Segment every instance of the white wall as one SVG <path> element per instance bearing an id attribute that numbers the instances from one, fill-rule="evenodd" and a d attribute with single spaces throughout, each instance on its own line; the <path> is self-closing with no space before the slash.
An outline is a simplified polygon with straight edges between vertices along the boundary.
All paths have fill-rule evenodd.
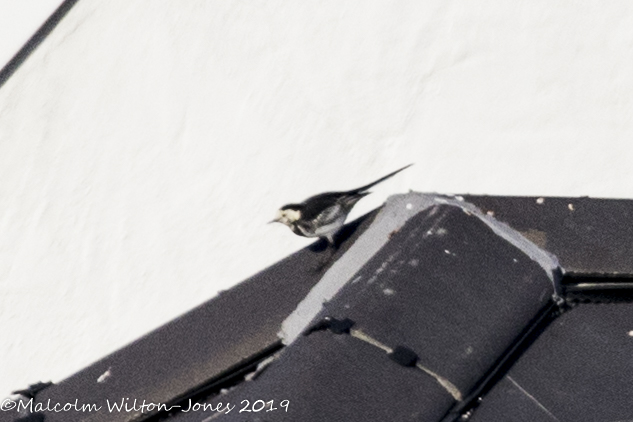
<path id="1" fill-rule="evenodd" d="M 2 0 L 0 3 L 0 69 L 12 58 L 62 2 L 62 0 Z"/>
<path id="2" fill-rule="evenodd" d="M 409 190 L 486 194 L 633 197 L 633 77 L 633 3 L 627 1 L 555 2 L 369 1 L 80 0 L 61 24 L 0 90 L 0 319 L 0 395 L 40 380 L 58 381 L 307 244 L 282 226 L 265 225 L 279 206 L 327 190 L 355 188 L 412 161 L 417 164 L 380 187 L 360 203 L 352 218 L 378 206 L 389 194 Z"/>

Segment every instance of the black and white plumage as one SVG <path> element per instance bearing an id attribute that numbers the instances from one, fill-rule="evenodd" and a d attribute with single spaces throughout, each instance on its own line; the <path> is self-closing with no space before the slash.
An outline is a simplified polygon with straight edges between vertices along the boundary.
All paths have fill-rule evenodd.
<path id="1" fill-rule="evenodd" d="M 334 235 L 343 226 L 348 215 L 356 203 L 365 196 L 369 194 L 368 189 L 384 181 L 412 165 L 410 164 L 391 173 L 365 186 L 348 191 L 340 192 L 329 192 L 310 197 L 301 203 L 286 205 L 280 208 L 275 219 L 270 222 L 278 222 L 288 226 L 296 235 L 307 237 L 319 237 L 327 239 L 330 245 L 334 245 Z"/>

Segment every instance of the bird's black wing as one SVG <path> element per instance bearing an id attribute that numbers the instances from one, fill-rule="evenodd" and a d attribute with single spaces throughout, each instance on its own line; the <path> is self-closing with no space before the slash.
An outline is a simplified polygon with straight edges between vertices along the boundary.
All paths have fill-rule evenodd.
<path id="1" fill-rule="evenodd" d="M 347 215 L 351 209 L 360 199 L 368 194 L 365 192 L 361 193 L 335 192 L 329 192 L 309 198 L 302 204 L 302 219 L 309 221 L 313 221 L 318 226 L 325 225 L 335 221 L 343 215 Z"/>
<path id="2" fill-rule="evenodd" d="M 342 200 L 349 194 L 342 192 L 329 192 L 310 197 L 302 203 L 302 219 L 309 220 L 313 220 L 317 219 L 322 220 L 328 220 L 328 214 L 336 214 L 336 211 L 340 209 Z"/>

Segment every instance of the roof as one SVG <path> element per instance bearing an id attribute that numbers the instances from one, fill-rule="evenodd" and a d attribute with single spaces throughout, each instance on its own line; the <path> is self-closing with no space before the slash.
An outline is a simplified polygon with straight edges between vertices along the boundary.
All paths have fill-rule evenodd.
<path id="1" fill-rule="evenodd" d="M 95 403 L 105 407 L 98 412 L 47 412 L 44 420 L 111 420 L 244 421 L 400 420 L 449 421 L 564 421 L 626 420 L 633 412 L 629 374 L 633 367 L 632 278 L 631 253 L 633 234 L 629 224 L 633 201 L 582 198 L 462 197 L 412 193 L 391 197 L 383 207 L 347 226 L 340 235 L 341 247 L 326 263 L 323 243 L 317 242 L 64 381 L 37 392 L 36 401 Z M 165 404 L 171 412 L 153 409 L 107 412 L 106 403 L 125 399 Z M 190 404 L 212 407 L 185 412 Z M 15 420 L 12 414 L 2 412 L 0 420 Z"/>

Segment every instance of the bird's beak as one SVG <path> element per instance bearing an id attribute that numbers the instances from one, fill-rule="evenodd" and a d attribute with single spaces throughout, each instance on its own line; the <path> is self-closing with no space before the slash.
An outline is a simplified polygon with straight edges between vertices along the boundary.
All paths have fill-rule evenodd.
<path id="1" fill-rule="evenodd" d="M 279 219 L 275 218 L 277 219 L 274 219 L 268 222 L 267 224 L 269 224 L 279 222 Z"/>

